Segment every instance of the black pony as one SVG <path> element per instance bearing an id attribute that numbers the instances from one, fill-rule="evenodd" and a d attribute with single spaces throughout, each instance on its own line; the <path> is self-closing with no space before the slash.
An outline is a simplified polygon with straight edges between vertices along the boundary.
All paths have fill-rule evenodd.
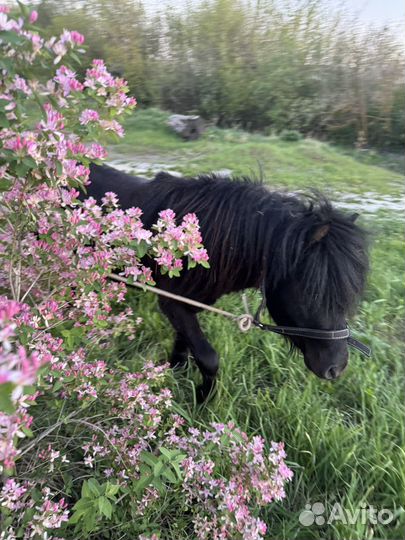
<path id="1" fill-rule="evenodd" d="M 195 212 L 199 219 L 204 245 L 209 253 L 210 270 L 199 267 L 182 273 L 181 278 L 171 279 L 156 272 L 155 277 L 158 287 L 211 305 L 224 294 L 249 288 L 263 287 L 271 317 L 279 325 L 329 330 L 345 328 L 346 318 L 352 314 L 362 293 L 368 268 L 368 260 L 365 233 L 354 222 L 357 215 L 347 216 L 335 208 L 321 195 L 301 196 L 269 190 L 263 185 L 246 179 L 228 179 L 211 176 L 201 176 L 194 179 L 177 178 L 161 172 L 151 181 L 131 176 L 109 167 L 92 165 L 88 193 L 99 201 L 106 191 L 115 191 L 123 209 L 138 205 L 143 211 L 143 222 L 149 228 L 157 219 L 158 212 L 167 208 L 174 210 L 179 220 L 188 212 Z M 190 350 L 203 376 L 203 383 L 198 389 L 198 400 L 204 400 L 212 389 L 219 365 L 218 356 L 200 328 L 196 314 L 198 310 L 175 301 L 160 297 L 160 306 L 175 329 L 176 335 L 171 360 L 172 366 L 186 363 Z M 348 363 L 348 345 L 346 340 L 322 340 L 290 336 L 291 343 L 302 351 L 305 363 L 318 377 L 335 380 L 342 372 Z"/>

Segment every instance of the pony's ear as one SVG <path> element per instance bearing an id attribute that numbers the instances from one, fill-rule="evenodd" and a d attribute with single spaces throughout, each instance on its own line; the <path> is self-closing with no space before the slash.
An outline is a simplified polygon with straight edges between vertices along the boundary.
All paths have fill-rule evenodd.
<path id="1" fill-rule="evenodd" d="M 360 214 L 356 212 L 352 214 L 351 214 L 349 218 L 353 223 L 356 221 Z"/>
<path id="2" fill-rule="evenodd" d="M 320 242 L 328 233 L 330 229 L 330 223 L 327 223 L 316 228 L 312 235 L 310 242 L 310 245 L 314 243 Z"/>

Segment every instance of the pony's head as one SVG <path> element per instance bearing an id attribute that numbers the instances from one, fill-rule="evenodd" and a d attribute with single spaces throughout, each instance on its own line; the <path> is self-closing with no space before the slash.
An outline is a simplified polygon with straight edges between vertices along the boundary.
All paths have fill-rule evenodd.
<path id="1" fill-rule="evenodd" d="M 266 280 L 266 290 L 267 306 L 272 317 L 278 325 L 327 330 L 339 330 L 345 328 L 347 319 L 352 314 L 359 301 L 364 287 L 368 266 L 367 244 L 365 232 L 354 223 L 358 215 L 346 215 L 335 209 L 324 199 L 319 197 L 315 200 L 311 200 L 298 212 L 290 211 L 280 224 L 272 243 L 276 250 L 277 255 L 269 263 Z M 306 366 L 319 377 L 327 379 L 335 379 L 343 372 L 348 362 L 348 347 L 347 340 L 323 340 L 290 336 L 291 343 L 302 352 Z"/>

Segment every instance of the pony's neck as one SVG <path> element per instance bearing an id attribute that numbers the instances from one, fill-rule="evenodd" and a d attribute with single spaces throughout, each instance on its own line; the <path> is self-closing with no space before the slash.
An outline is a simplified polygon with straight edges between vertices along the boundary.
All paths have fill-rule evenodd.
<path id="1" fill-rule="evenodd" d="M 270 203 L 269 209 L 254 213 L 250 228 L 242 227 L 232 239 L 233 243 L 239 247 L 233 255 L 231 253 L 233 273 L 233 290 L 238 290 L 250 288 L 260 288 L 266 279 L 266 285 L 272 286 L 267 282 L 269 278 L 268 265 L 278 265 L 278 258 L 280 258 L 280 251 L 277 245 L 277 233 L 280 229 L 280 225 L 288 219 L 283 209 L 274 211 Z M 229 248 L 225 244 L 223 250 Z M 233 248 L 231 241 L 229 249 Z"/>

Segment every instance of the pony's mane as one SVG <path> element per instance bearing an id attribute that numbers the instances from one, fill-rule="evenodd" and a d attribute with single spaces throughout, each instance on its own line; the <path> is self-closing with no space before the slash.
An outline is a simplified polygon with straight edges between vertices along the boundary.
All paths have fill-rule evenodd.
<path id="1" fill-rule="evenodd" d="M 278 234 L 276 243 L 279 247 L 278 268 L 270 268 L 270 278 L 274 284 L 290 275 L 294 277 L 305 300 L 314 307 L 330 313 L 338 312 L 352 314 L 364 289 L 368 269 L 367 236 L 364 230 L 355 223 L 356 215 L 348 215 L 334 207 L 326 197 L 319 193 L 296 196 L 302 206 L 301 211 L 291 219 L 287 218 Z M 327 231 L 318 240 L 317 233 L 321 230 Z"/>
<path id="2" fill-rule="evenodd" d="M 293 194 L 284 191 L 271 191 L 260 182 L 246 178 L 224 178 L 213 175 L 200 176 L 193 179 L 178 178 L 160 172 L 153 183 L 154 188 L 144 210 L 146 216 L 156 215 L 156 208 L 168 207 L 173 209 L 179 218 L 192 210 L 199 218 L 204 243 L 209 253 L 212 265 L 219 272 L 194 269 L 182 281 L 186 287 L 192 287 L 198 280 L 198 286 L 211 292 L 217 290 L 223 293 L 247 287 L 258 286 L 265 279 L 267 286 L 277 287 L 283 280 L 292 278 L 299 283 L 300 289 L 307 302 L 331 312 L 338 310 L 349 313 L 353 310 L 362 292 L 368 267 L 366 239 L 364 231 L 354 223 L 353 218 L 335 208 L 321 193 Z M 327 226 L 327 233 L 320 240 L 313 240 L 321 226 Z"/>

